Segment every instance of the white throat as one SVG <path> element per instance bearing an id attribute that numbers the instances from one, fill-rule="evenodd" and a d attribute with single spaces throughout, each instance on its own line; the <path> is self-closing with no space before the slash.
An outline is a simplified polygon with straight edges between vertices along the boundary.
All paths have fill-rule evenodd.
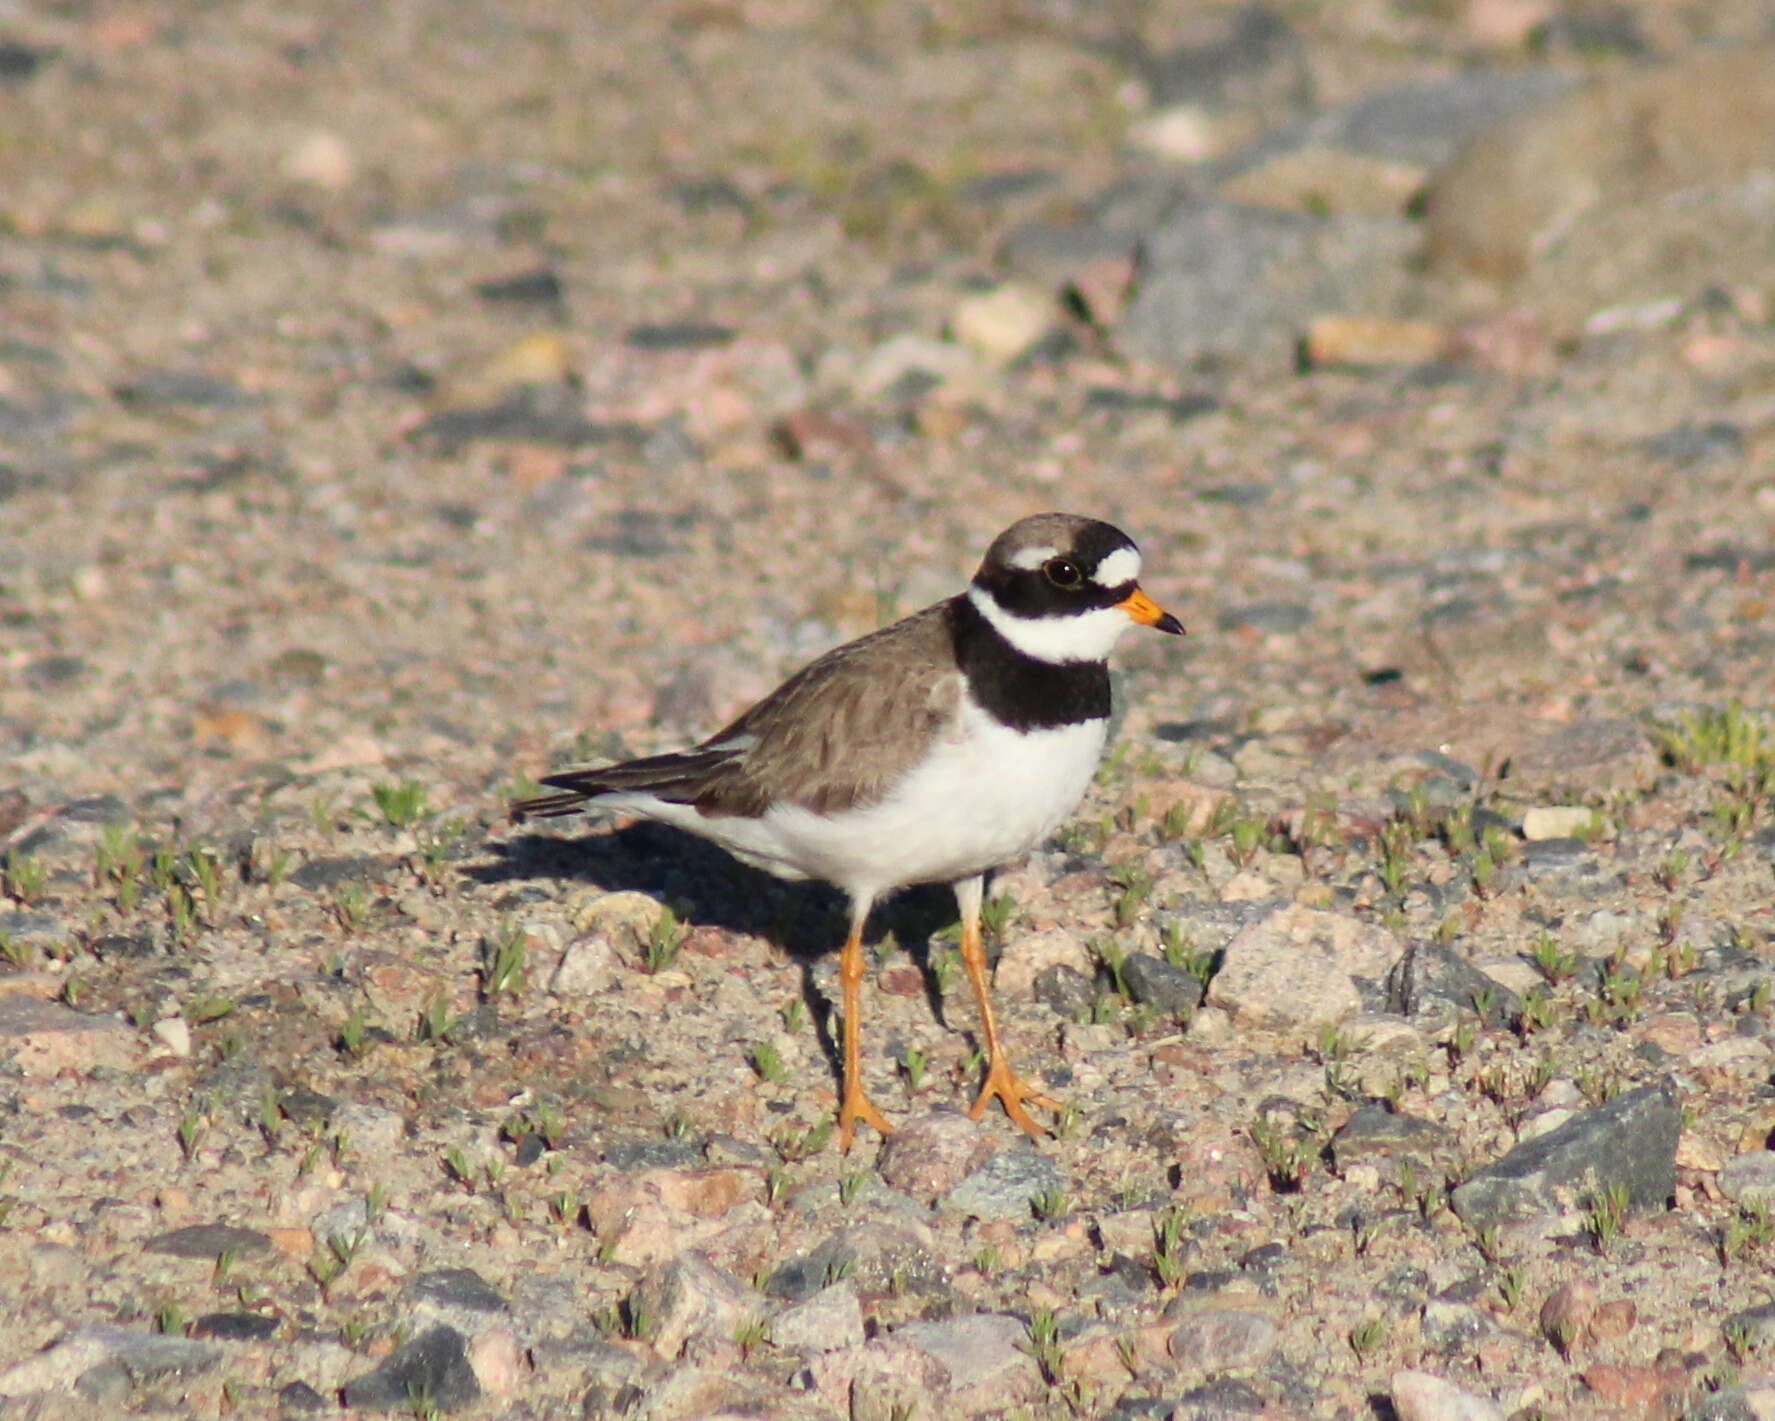
<path id="1" fill-rule="evenodd" d="M 1037 618 L 1021 618 L 1006 612 L 985 589 L 977 585 L 969 587 L 966 597 L 994 629 L 1017 650 L 1034 659 L 1053 664 L 1103 662 L 1121 636 L 1132 624 L 1126 612 L 1116 606 L 1098 608 L 1076 614 Z"/>

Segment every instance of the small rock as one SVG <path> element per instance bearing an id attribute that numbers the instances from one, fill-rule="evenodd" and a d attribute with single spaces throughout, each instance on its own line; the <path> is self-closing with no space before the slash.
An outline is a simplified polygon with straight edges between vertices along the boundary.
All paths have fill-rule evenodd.
<path id="1" fill-rule="evenodd" d="M 1384 1161 L 1391 1165 L 1390 1173 L 1396 1177 L 1401 1162 L 1409 1162 L 1422 1180 L 1440 1179 L 1444 1170 L 1444 1157 L 1454 1144 L 1448 1130 L 1430 1121 L 1395 1113 L 1380 1105 L 1366 1105 L 1358 1108 L 1332 1138 L 1334 1166 L 1342 1173 L 1356 1163 Z"/>
<path id="2" fill-rule="evenodd" d="M 1394 1373 L 1391 1379 L 1391 1398 L 1400 1421 L 1504 1421 L 1504 1411 L 1490 1401 L 1463 1390 L 1449 1382 L 1426 1372 L 1404 1370 Z"/>
<path id="3" fill-rule="evenodd" d="M 1719 1171 L 1717 1182 L 1722 1193 L 1734 1202 L 1753 1208 L 1775 1205 L 1775 1151 L 1758 1150 L 1741 1154 L 1727 1161 Z"/>
<path id="4" fill-rule="evenodd" d="M 676 1358 L 693 1337 L 712 1337 L 729 1341 L 736 1327 L 756 1311 L 755 1298 L 744 1283 L 697 1252 L 687 1252 L 651 1272 L 636 1288 L 631 1306 L 656 1320 L 650 1341 L 663 1357 Z"/>
<path id="5" fill-rule="evenodd" d="M 170 1336 L 139 1332 L 106 1324 L 86 1324 L 64 1335 L 47 1349 L 17 1363 L 0 1373 L 0 1396 L 17 1396 L 72 1387 L 77 1378 L 102 1365 L 111 1362 L 122 1368 L 130 1381 L 137 1383 L 162 1377 L 206 1371 L 223 1357 L 222 1349 L 209 1344 Z"/>
<path id="6" fill-rule="evenodd" d="M 1015 1149 L 997 1153 L 942 1197 L 941 1205 L 977 1218 L 1026 1222 L 1032 1218 L 1032 1199 L 1063 1188 L 1065 1178 L 1056 1162 L 1032 1149 Z"/>
<path id="7" fill-rule="evenodd" d="M 1313 367 L 1342 366 L 1364 367 L 1427 364 L 1446 357 L 1450 343 L 1449 333 L 1441 326 L 1430 322 L 1386 319 L 1366 316 L 1322 315 L 1310 321 L 1303 350 L 1307 363 Z"/>
<path id="8" fill-rule="evenodd" d="M 509 1395 L 515 1388 L 524 1370 L 523 1356 L 516 1337 L 509 1327 L 500 1325 L 488 1329 L 475 1338 L 468 1350 L 468 1360 L 474 1376 L 482 1392 L 488 1396 L 499 1397 Z"/>
<path id="9" fill-rule="evenodd" d="M 586 936 L 603 935 L 617 952 L 640 955 L 663 917 L 663 906 L 656 898 L 636 891 L 619 891 L 593 895 L 569 901 L 575 929 Z"/>
<path id="10" fill-rule="evenodd" d="M 1632 1211 L 1644 1212 L 1664 1207 L 1675 1184 L 1675 1154 L 1681 1127 L 1680 1105 L 1674 1085 L 1668 1082 L 1636 1089 L 1578 1115 L 1551 1132 L 1516 1146 L 1504 1157 L 1482 1168 L 1453 1192 L 1453 1209 L 1470 1226 L 1479 1228 L 1572 1211 L 1582 1205 L 1581 1194 L 1588 1189 L 1625 1186 Z"/>
<path id="11" fill-rule="evenodd" d="M 1220 631 L 1246 631 L 1291 635 L 1304 629 L 1312 619 L 1311 609 L 1299 602 L 1272 600 L 1229 607 L 1219 613 L 1216 620 Z"/>
<path id="12" fill-rule="evenodd" d="M 1011 1378 L 1034 1373 L 1034 1364 L 1027 1350 L 1028 1330 L 1020 1320 L 1000 1313 L 962 1314 L 939 1321 L 908 1323 L 891 1333 L 892 1341 L 911 1347 L 937 1360 L 948 1371 L 951 1390 L 958 1391 L 986 1385 L 1009 1385 Z"/>
<path id="13" fill-rule="evenodd" d="M 1354 978 L 1380 981 L 1399 958 L 1402 946 L 1390 931 L 1342 915 L 1291 904 L 1238 931 L 1224 949 L 1221 965 L 1208 987 L 1207 1003 L 1229 1011 L 1238 1023 L 1285 1027 L 1339 1021 L 1364 1009 Z"/>
<path id="14" fill-rule="evenodd" d="M 1280 1334 L 1274 1322 L 1263 1314 L 1239 1309 L 1209 1309 L 1189 1317 L 1173 1331 L 1167 1345 L 1169 1355 L 1183 1365 L 1201 1371 L 1217 1372 L 1258 1366 L 1276 1349 Z"/>
<path id="15" fill-rule="evenodd" d="M 447 1412 L 463 1409 L 477 1400 L 482 1392 L 466 1355 L 463 1335 L 445 1325 L 429 1329 L 388 1356 L 377 1368 L 345 1384 L 342 1396 L 347 1406 L 378 1410 L 412 1407 L 414 1397 L 423 1397 L 432 1407 Z"/>
<path id="16" fill-rule="evenodd" d="M 356 162 L 349 144 L 341 135 L 330 130 L 316 129 L 304 134 L 288 149 L 280 165 L 285 175 L 299 182 L 330 191 L 338 191 L 350 185 L 356 174 Z"/>
<path id="17" fill-rule="evenodd" d="M 845 1281 L 827 1287 L 778 1314 L 771 1322 L 771 1340 L 774 1345 L 805 1353 L 824 1353 L 862 1344 L 864 1340 L 863 1318 L 859 1299 L 853 1284 Z"/>
<path id="18" fill-rule="evenodd" d="M 1067 964 L 1057 963 L 1043 969 L 1035 975 L 1032 986 L 1032 994 L 1036 1000 L 1048 1006 L 1060 1016 L 1069 1020 L 1080 1020 L 1088 1012 L 1095 995 L 1090 980 L 1077 969 Z"/>
<path id="19" fill-rule="evenodd" d="M 278 1391 L 278 1402 L 281 1413 L 302 1415 L 319 1413 L 328 1409 L 328 1402 L 319 1392 L 305 1382 L 295 1381 L 285 1385 Z"/>
<path id="20" fill-rule="evenodd" d="M 623 969 L 623 963 L 606 932 L 590 932 L 580 935 L 568 944 L 556 969 L 549 981 L 550 990 L 559 995 L 598 995 L 607 991 Z"/>
<path id="21" fill-rule="evenodd" d="M 1522 830 L 1524 838 L 1530 841 L 1570 838 L 1586 839 L 1591 830 L 1601 822 L 1600 817 L 1594 810 L 1579 806 L 1537 806 L 1526 811 L 1523 817 Z"/>
<path id="22" fill-rule="evenodd" d="M 1515 992 L 1445 946 L 1430 942 L 1413 943 L 1385 978 L 1388 1008 L 1408 1016 L 1446 1020 L 1477 1012 L 1489 1026 L 1515 1020 L 1521 1009 L 1521 1000 Z"/>
<path id="23" fill-rule="evenodd" d="M 938 1108 L 906 1118 L 888 1138 L 877 1165 L 882 1178 L 891 1187 L 928 1201 L 953 1189 L 984 1162 L 994 1149 L 988 1130 L 956 1109 Z"/>
<path id="24" fill-rule="evenodd" d="M 1055 323 L 1057 309 L 1047 293 L 1018 283 L 1007 283 L 964 299 L 955 309 L 949 323 L 954 340 L 993 365 L 1006 365 L 1033 347 Z"/>
<path id="25" fill-rule="evenodd" d="M 1605 1365 L 1587 1368 L 1580 1376 L 1588 1389 L 1604 1402 L 1619 1409 L 1615 1414 L 1632 1417 L 1661 1417 L 1679 1414 L 1682 1400 L 1688 1389 L 1690 1379 L 1682 1366 L 1666 1368 L 1642 1365 Z"/>
<path id="26" fill-rule="evenodd" d="M 65 1071 L 84 1073 L 100 1067 L 121 1070 L 131 1069 L 139 1055 L 133 1031 L 114 1018 L 85 1014 L 58 1004 L 10 994 L 0 998 L 0 1053 L 9 1054 L 20 1072 L 28 1077 L 52 1077 Z"/>
<path id="27" fill-rule="evenodd" d="M 143 1247 L 145 1251 L 191 1259 L 217 1259 L 224 1254 L 251 1255 L 269 1250 L 272 1244 L 269 1236 L 256 1230 L 221 1224 L 200 1224 L 177 1229 L 150 1239 Z"/>
<path id="28" fill-rule="evenodd" d="M 152 1034 L 164 1044 L 175 1056 L 189 1057 L 192 1046 L 192 1038 L 189 1026 L 181 1016 L 173 1016 L 156 1021 L 151 1028 Z"/>
<path id="29" fill-rule="evenodd" d="M 190 1334 L 192 1338 L 226 1341 L 252 1342 L 263 1341 L 275 1336 L 281 1325 L 278 1317 L 250 1312 L 203 1314 L 193 1323 Z"/>
<path id="30" fill-rule="evenodd" d="M 1596 1284 L 1587 1280 L 1575 1280 L 1558 1287 L 1545 1301 L 1539 1315 L 1539 1323 L 1542 1332 L 1562 1354 L 1569 1355 L 1580 1341 L 1586 1337 L 1599 1299 L 1599 1290 Z"/>
<path id="31" fill-rule="evenodd" d="M 1123 978 L 1135 1002 L 1156 1006 L 1160 1010 L 1181 1015 L 1194 1010 L 1201 1002 L 1205 989 L 1200 977 L 1152 954 L 1134 953 L 1125 957 L 1122 968 Z"/>

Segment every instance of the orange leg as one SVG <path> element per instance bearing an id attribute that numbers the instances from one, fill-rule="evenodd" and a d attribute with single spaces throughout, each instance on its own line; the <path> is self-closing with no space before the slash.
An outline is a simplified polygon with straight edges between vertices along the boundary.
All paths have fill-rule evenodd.
<path id="1" fill-rule="evenodd" d="M 979 1120 L 991 1099 L 998 1098 L 1012 1122 L 1029 1134 L 1039 1138 L 1049 1133 L 1024 1110 L 1024 1102 L 1054 1110 L 1063 1109 L 1061 1103 L 1024 1082 L 1011 1068 L 999 1038 L 987 980 L 987 958 L 979 928 L 982 880 L 977 876 L 954 885 L 962 919 L 961 954 L 977 998 L 988 1054 L 988 1072 L 981 1092 L 969 1113 L 971 1118 Z"/>
<path id="2" fill-rule="evenodd" d="M 868 1099 L 862 1087 L 860 1072 L 860 988 L 864 970 L 863 933 L 869 906 L 865 903 L 853 906 L 853 921 L 841 958 L 840 970 L 843 995 L 843 1092 L 839 1115 L 839 1140 L 841 1151 L 848 1152 L 853 1142 L 855 1124 L 859 1120 L 886 1135 L 893 1128 Z"/>

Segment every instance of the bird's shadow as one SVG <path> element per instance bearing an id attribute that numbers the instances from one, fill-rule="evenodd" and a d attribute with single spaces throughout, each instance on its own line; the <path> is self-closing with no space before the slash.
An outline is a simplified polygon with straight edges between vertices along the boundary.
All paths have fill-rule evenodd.
<path id="1" fill-rule="evenodd" d="M 813 964 L 842 946 L 849 926 L 849 902 L 843 893 L 822 881 L 787 882 L 744 864 L 702 838 L 657 821 L 639 820 L 613 828 L 595 827 L 578 837 L 524 831 L 489 847 L 497 857 L 462 868 L 464 876 L 486 885 L 509 885 L 520 902 L 542 901 L 553 895 L 549 881 L 578 881 L 609 891 L 636 891 L 673 905 L 685 921 L 761 938 L 802 963 L 802 994 L 829 1060 L 837 1067 L 840 1059 L 825 996 L 814 983 Z M 869 941 L 890 930 L 900 944 L 928 949 L 933 937 L 958 919 L 953 892 L 945 885 L 921 885 L 902 891 L 877 904 L 870 917 Z M 929 970 L 923 977 L 934 1016 L 943 1021 L 942 999 Z"/>

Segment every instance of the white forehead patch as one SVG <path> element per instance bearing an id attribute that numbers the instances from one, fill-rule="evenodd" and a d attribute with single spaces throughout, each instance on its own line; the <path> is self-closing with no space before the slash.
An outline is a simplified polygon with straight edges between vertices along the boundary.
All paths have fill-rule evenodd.
<path id="1" fill-rule="evenodd" d="M 1121 547 L 1111 553 L 1099 563 L 1093 575 L 1093 580 L 1101 586 L 1108 588 L 1118 587 L 1137 579 L 1142 566 L 1140 554 L 1133 547 Z"/>
<path id="2" fill-rule="evenodd" d="M 1009 567 L 1024 570 L 1035 570 L 1040 568 L 1044 563 L 1058 555 L 1058 550 L 1050 545 L 1023 549 L 1012 555 L 1008 562 Z"/>

